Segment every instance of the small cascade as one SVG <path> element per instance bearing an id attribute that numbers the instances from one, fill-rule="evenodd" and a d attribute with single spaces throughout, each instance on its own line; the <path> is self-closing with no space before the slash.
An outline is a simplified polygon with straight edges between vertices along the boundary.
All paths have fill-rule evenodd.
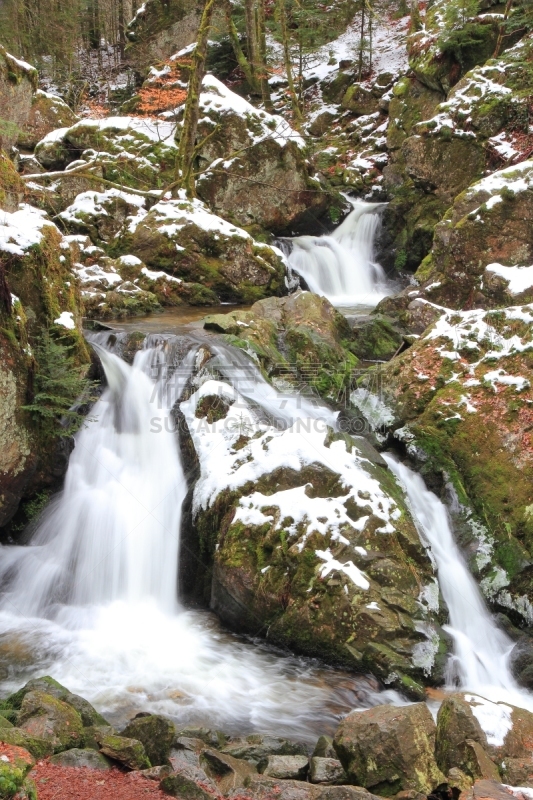
<path id="1" fill-rule="evenodd" d="M 446 678 L 448 688 L 453 690 L 458 688 L 473 691 L 491 700 L 502 700 L 533 710 L 533 696 L 517 685 L 509 670 L 509 656 L 514 644 L 497 625 L 485 605 L 477 585 L 454 539 L 446 508 L 436 495 L 428 490 L 422 478 L 389 454 L 383 454 L 389 467 L 405 490 L 413 516 L 422 540 L 430 549 L 436 563 L 439 585 L 445 602 L 448 608 L 450 623 L 443 628 L 453 637 L 454 651 L 448 662 Z"/>
<path id="2" fill-rule="evenodd" d="M 391 292 L 383 268 L 375 261 L 374 244 L 381 221 L 379 211 L 384 204 L 355 201 L 353 210 L 330 236 L 302 236 L 291 239 L 291 248 L 287 256 L 290 269 L 304 279 L 310 291 L 325 296 L 336 306 L 353 306 L 374 307 L 380 300 Z"/>

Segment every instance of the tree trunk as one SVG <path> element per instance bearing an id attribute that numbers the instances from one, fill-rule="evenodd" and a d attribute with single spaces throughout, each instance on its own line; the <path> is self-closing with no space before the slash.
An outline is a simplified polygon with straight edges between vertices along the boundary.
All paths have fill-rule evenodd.
<path id="1" fill-rule="evenodd" d="M 254 85 L 259 88 L 258 71 L 258 53 L 257 30 L 255 18 L 255 4 L 256 0 L 245 0 L 244 11 L 245 9 L 245 20 L 247 44 L 247 49 L 248 61 L 251 66 Z"/>
<path id="2" fill-rule="evenodd" d="M 495 58 L 499 57 L 505 36 L 505 24 L 509 16 L 513 4 L 513 0 L 507 0 L 504 14 L 504 18 L 500 26 L 498 38 L 495 50 L 492 57 Z"/>
<path id="3" fill-rule="evenodd" d="M 125 46 L 125 19 L 124 0 L 117 0 L 118 30 L 119 51 L 122 60 L 124 58 Z"/>
<path id="4" fill-rule="evenodd" d="M 199 113 L 199 104 L 202 81 L 204 77 L 208 40 L 213 10 L 217 0 L 206 0 L 201 19 L 197 37 L 197 42 L 192 61 L 192 65 L 185 108 L 183 126 L 178 150 L 177 163 L 178 174 L 176 180 L 181 188 L 185 189 L 188 197 L 195 197 L 194 162 L 196 138 Z"/>
<path id="5" fill-rule="evenodd" d="M 253 70 L 241 46 L 237 29 L 233 20 L 232 13 L 232 9 L 230 0 L 224 0 L 224 9 L 229 36 L 237 63 L 242 70 L 253 94 L 259 93 L 259 88 L 255 80 Z"/>
<path id="6" fill-rule="evenodd" d="M 302 115 L 293 79 L 289 37 L 287 25 L 287 21 L 285 4 L 285 0 L 277 0 L 277 4 L 284 55 L 284 60 L 287 79 L 294 116 L 297 122 L 302 122 Z"/>
<path id="7" fill-rule="evenodd" d="M 360 41 L 359 46 L 359 83 L 362 79 L 363 69 L 364 41 L 365 17 L 365 0 L 362 1 L 361 15 Z"/>
<path id="8" fill-rule="evenodd" d="M 257 36 L 259 60 L 260 62 L 259 66 L 260 74 L 259 74 L 262 98 L 266 110 L 270 112 L 274 111 L 270 93 L 270 86 L 268 80 L 267 58 L 266 35 L 265 6 L 265 0 L 258 0 L 257 19 Z"/>

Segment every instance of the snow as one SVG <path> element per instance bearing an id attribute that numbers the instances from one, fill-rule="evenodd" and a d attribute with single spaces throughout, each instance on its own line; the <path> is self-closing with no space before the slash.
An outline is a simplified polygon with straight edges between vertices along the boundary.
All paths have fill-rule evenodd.
<path id="1" fill-rule="evenodd" d="M 201 473 L 194 491 L 193 506 L 195 513 L 210 506 L 221 491 L 238 489 L 249 482 L 256 484 L 260 477 L 284 468 L 300 472 L 304 466 L 319 463 L 339 475 L 346 491 L 341 497 L 311 497 L 306 484 L 266 495 L 257 490 L 241 498 L 234 519 L 244 525 L 269 525 L 288 532 L 289 539 L 301 552 L 309 535 L 314 531 L 343 544 L 350 544 L 343 532 L 363 531 L 370 515 L 361 517 L 355 524 L 347 514 L 345 504 L 350 496 L 359 506 L 367 506 L 386 528 L 397 515 L 398 509 L 394 500 L 384 492 L 379 483 L 367 470 L 368 463 L 355 447 L 347 450 L 344 440 L 334 441 L 327 447 L 325 443 L 329 424 L 334 420 L 326 408 L 318 409 L 316 418 L 307 418 L 305 408 L 285 431 L 260 421 L 245 398 L 227 383 L 208 377 L 186 402 L 181 404 L 200 462 Z M 195 415 L 196 408 L 202 397 L 215 395 L 231 405 L 226 417 L 210 424 L 204 418 L 198 419 Z M 334 557 L 323 556 L 325 571 L 342 570 L 359 587 L 364 580 L 353 561 L 339 567 Z M 250 437 L 244 447 L 234 450 L 234 444 L 243 435 Z M 263 399 L 261 382 L 252 397 L 260 403 Z M 278 399 L 282 408 L 287 396 L 279 394 Z M 365 556 L 353 548 L 353 558 Z M 277 395 L 270 386 L 269 391 Z"/>
<path id="2" fill-rule="evenodd" d="M 146 266 L 141 269 L 141 273 L 151 280 L 155 281 L 161 279 L 167 280 L 172 282 L 181 283 L 182 280 L 167 273 L 162 271 L 157 272 L 149 270 Z"/>
<path id="3" fill-rule="evenodd" d="M 75 323 L 72 312 L 63 311 L 57 319 L 54 320 L 54 323 L 62 326 L 70 330 L 75 329 Z"/>
<path id="4" fill-rule="evenodd" d="M 511 731 L 513 726 L 512 719 L 512 708 L 502 703 L 494 703 L 480 696 L 468 694 L 464 698 L 469 704 L 474 715 L 479 723 L 487 738 L 488 744 L 499 747 L 503 746 L 507 734 Z"/>
<path id="5" fill-rule="evenodd" d="M 278 115 L 273 115 L 254 107 L 246 100 L 229 89 L 220 81 L 212 75 L 208 74 L 204 77 L 200 99 L 200 113 L 205 122 L 205 116 L 212 125 L 215 120 L 210 119 L 210 114 L 214 111 L 215 115 L 231 113 L 237 114 L 253 123 L 247 127 L 248 134 L 253 144 L 257 144 L 268 139 L 272 139 L 284 147 L 290 141 L 295 142 L 302 150 L 306 147 L 304 139 L 288 124 L 284 118 Z M 259 127 L 259 132 L 255 131 Z"/>
<path id="6" fill-rule="evenodd" d="M 120 264 L 124 266 L 140 266 L 143 262 L 138 257 L 131 255 L 123 255 L 117 259 Z"/>
<path id="7" fill-rule="evenodd" d="M 370 583 L 362 572 L 350 561 L 342 563 L 333 558 L 332 552 L 328 549 L 324 551 L 317 550 L 316 555 L 326 562 L 320 569 L 320 575 L 323 579 L 333 570 L 346 574 L 355 585 L 364 590 L 370 589 Z"/>
<path id="8" fill-rule="evenodd" d="M 38 144 L 38 146 L 44 144 L 49 144 L 63 140 L 66 134 L 70 129 L 67 127 L 63 127 L 54 130 L 48 133 Z"/>
<path id="9" fill-rule="evenodd" d="M 141 196 L 116 189 L 111 189 L 104 192 L 87 191 L 78 194 L 74 202 L 58 215 L 67 222 L 77 222 L 79 215 L 100 216 L 109 216 L 109 212 L 105 209 L 105 204 L 115 199 L 120 198 L 130 205 L 137 207 L 139 209 L 143 208 L 145 203 L 145 198 Z"/>
<path id="10" fill-rule="evenodd" d="M 522 266 L 506 267 L 498 263 L 491 263 L 486 267 L 486 271 L 490 272 L 499 276 L 508 282 L 508 291 L 512 294 L 520 294 L 533 286 L 533 266 Z"/>
<path id="11" fill-rule="evenodd" d="M 11 213 L 0 210 L 0 251 L 2 251 L 21 256 L 31 247 L 40 243 L 43 235 L 42 230 L 44 226 L 50 226 L 57 230 L 55 225 L 47 218 L 46 212 L 23 203 L 16 212 Z"/>
<path id="12" fill-rule="evenodd" d="M 521 391 L 530 386 L 529 381 L 523 377 L 507 375 L 503 368 L 485 373 L 483 377 L 485 381 L 491 383 L 493 389 L 496 391 L 496 383 L 507 386 L 515 386 L 517 392 Z"/>
<path id="13" fill-rule="evenodd" d="M 122 131 L 126 132 L 130 131 L 143 136 L 155 143 L 163 143 L 169 147 L 176 148 L 176 143 L 174 138 L 176 127 L 175 122 L 165 120 L 137 117 L 109 117 L 101 119 L 84 119 L 70 128 L 62 130 L 68 130 L 75 134 L 78 129 L 84 130 L 88 127 L 92 127 L 100 131 L 108 131 L 112 133 Z"/>
<path id="14" fill-rule="evenodd" d="M 474 197 L 477 193 L 486 192 L 492 195 L 499 193 L 505 188 L 516 193 L 526 191 L 533 186 L 533 160 L 529 160 L 515 166 L 502 170 L 496 172 L 482 179 L 469 188 L 466 194 L 467 198 Z"/>

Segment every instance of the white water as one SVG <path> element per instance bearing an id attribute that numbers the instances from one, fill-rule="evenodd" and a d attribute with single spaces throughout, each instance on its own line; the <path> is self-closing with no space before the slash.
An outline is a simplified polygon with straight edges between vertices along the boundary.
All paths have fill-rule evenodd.
<path id="1" fill-rule="evenodd" d="M 172 423 L 153 427 L 153 417 L 171 423 L 171 409 L 190 373 L 196 350 L 191 349 L 179 371 L 166 370 L 166 343 L 160 340 L 160 346 L 138 352 L 132 368 L 116 356 L 99 348 L 109 386 L 90 414 L 93 419 L 77 436 L 62 494 L 48 507 L 30 546 L 7 546 L 0 549 L 0 665 L 5 671 L 4 691 L 14 690 L 30 677 L 48 673 L 90 701 L 113 722 L 120 723 L 141 709 L 168 714 L 182 724 L 206 724 L 233 732 L 263 731 L 310 740 L 334 725 L 339 713 L 394 700 L 395 693 L 379 693 L 376 682 L 320 668 L 309 661 L 277 653 L 266 647 L 223 632 L 211 614 L 184 610 L 178 603 L 178 560 L 181 508 L 187 489 Z M 255 395 L 274 414 L 276 400 L 270 388 Z M 243 384 L 243 366 L 236 357 L 234 381 Z"/>
<path id="2" fill-rule="evenodd" d="M 446 678 L 448 689 L 460 688 L 474 692 L 493 701 L 506 701 L 518 706 L 533 710 L 533 696 L 517 685 L 509 669 L 509 656 L 514 644 L 497 625 L 486 607 L 476 584 L 454 539 L 446 508 L 436 495 L 428 490 L 422 478 L 390 455 L 384 454 L 389 467 L 405 490 L 413 516 L 422 539 L 430 548 L 436 563 L 439 585 L 449 612 L 450 623 L 443 628 L 453 637 L 454 653 L 449 659 Z"/>
<path id="3" fill-rule="evenodd" d="M 304 279 L 311 292 L 325 296 L 336 306 L 356 306 L 373 307 L 384 297 L 391 293 L 383 269 L 375 260 L 374 243 L 380 220 L 378 210 L 382 205 L 356 201 L 353 210 L 331 235 L 318 237 L 312 236 L 303 236 L 292 239 L 292 249 L 288 256 L 289 267 Z"/>

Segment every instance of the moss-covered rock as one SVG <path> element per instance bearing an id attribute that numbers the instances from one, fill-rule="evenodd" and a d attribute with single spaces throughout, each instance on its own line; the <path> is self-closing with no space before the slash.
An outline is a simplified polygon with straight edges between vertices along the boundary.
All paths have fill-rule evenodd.
<path id="1" fill-rule="evenodd" d="M 400 708 L 385 705 L 361 712 L 353 712 L 343 720 L 335 734 L 334 746 L 351 783 L 362 786 L 381 796 L 390 797 L 401 791 L 412 791 L 429 794 L 447 780 L 438 768 L 434 756 L 436 727 L 430 712 L 424 702 Z"/>
<path id="2" fill-rule="evenodd" d="M 7 729 L 5 728 L 0 728 L 0 742 L 25 749 L 36 759 L 40 759 L 45 758 L 53 754 L 54 750 L 53 743 L 48 739 L 41 738 L 30 735 L 25 731 L 16 727 Z"/>
<path id="3" fill-rule="evenodd" d="M 22 126 L 27 122 L 31 109 L 33 93 L 37 87 L 37 71 L 33 67 L 9 54 L 0 44 L 0 148 L 7 150 L 16 142 Z"/>
<path id="4" fill-rule="evenodd" d="M 48 675 L 28 681 L 25 686 L 1 702 L 5 709 L 13 709 L 19 711 L 27 694 L 31 692 L 40 691 L 66 703 L 74 708 L 80 716 L 84 727 L 96 725 L 108 725 L 107 721 L 99 714 L 89 702 L 82 697 L 71 692 Z"/>
<path id="5" fill-rule="evenodd" d="M 411 348 L 384 367 L 382 374 L 382 399 L 390 410 L 390 425 L 415 459 L 420 452 L 420 469 L 435 486 L 435 475 L 453 486 L 462 511 L 457 512 L 456 524 L 463 545 L 468 548 L 471 569 L 481 577 L 481 587 L 488 599 L 523 626 L 532 624 L 530 555 L 533 549 L 533 517 L 530 513 L 532 469 L 530 376 L 533 348 L 533 312 L 530 305 L 491 311 L 478 310 L 458 312 L 436 309 L 441 317 Z"/>
<path id="6" fill-rule="evenodd" d="M 5 211 L 11 212 L 15 211 L 23 198 L 24 190 L 24 186 L 13 163 L 4 151 L 0 150 L 0 207 Z"/>
<path id="7" fill-rule="evenodd" d="M 55 753 L 75 747 L 83 746 L 84 741 L 83 724 L 81 717 L 72 706 L 40 690 L 36 690 L 27 693 L 23 699 L 17 719 L 19 728 L 34 737 L 51 741 Z"/>
<path id="8" fill-rule="evenodd" d="M 256 242 L 248 233 L 209 212 L 201 201 L 195 200 L 178 199 L 161 201 L 151 208 L 148 214 L 136 222 L 129 250 L 154 269 L 162 270 L 191 284 L 200 284 L 216 294 L 222 301 L 250 302 L 271 294 L 281 294 L 284 289 L 284 266 L 280 252 L 269 246 Z"/>
<path id="9" fill-rule="evenodd" d="M 128 60 L 142 75 L 146 72 L 149 65 L 165 60 L 174 53 L 186 47 L 195 41 L 201 8 L 198 3 L 189 3 L 184 0 L 171 0 L 167 3 L 160 0 L 147 0 L 139 10 L 127 27 L 127 36 L 129 43 L 127 47 Z"/>
<path id="10" fill-rule="evenodd" d="M 150 768 L 151 764 L 146 754 L 143 744 L 139 741 L 131 738 L 110 734 L 104 734 L 99 741 L 101 753 L 122 764 L 126 767 L 133 770 L 140 770 Z"/>
<path id="11" fill-rule="evenodd" d="M 140 715 L 132 720 L 120 734 L 125 737 L 138 740 L 142 743 L 152 766 L 156 766 L 166 764 L 175 738 L 176 732 L 174 724 L 169 720 L 159 715 Z"/>
<path id="12" fill-rule="evenodd" d="M 51 132 L 59 128 L 68 128 L 77 122 L 78 117 L 60 97 L 38 89 L 33 96 L 32 102 L 27 121 L 22 125 L 17 141 L 17 146 L 27 150 L 32 150 L 42 138 Z"/>

